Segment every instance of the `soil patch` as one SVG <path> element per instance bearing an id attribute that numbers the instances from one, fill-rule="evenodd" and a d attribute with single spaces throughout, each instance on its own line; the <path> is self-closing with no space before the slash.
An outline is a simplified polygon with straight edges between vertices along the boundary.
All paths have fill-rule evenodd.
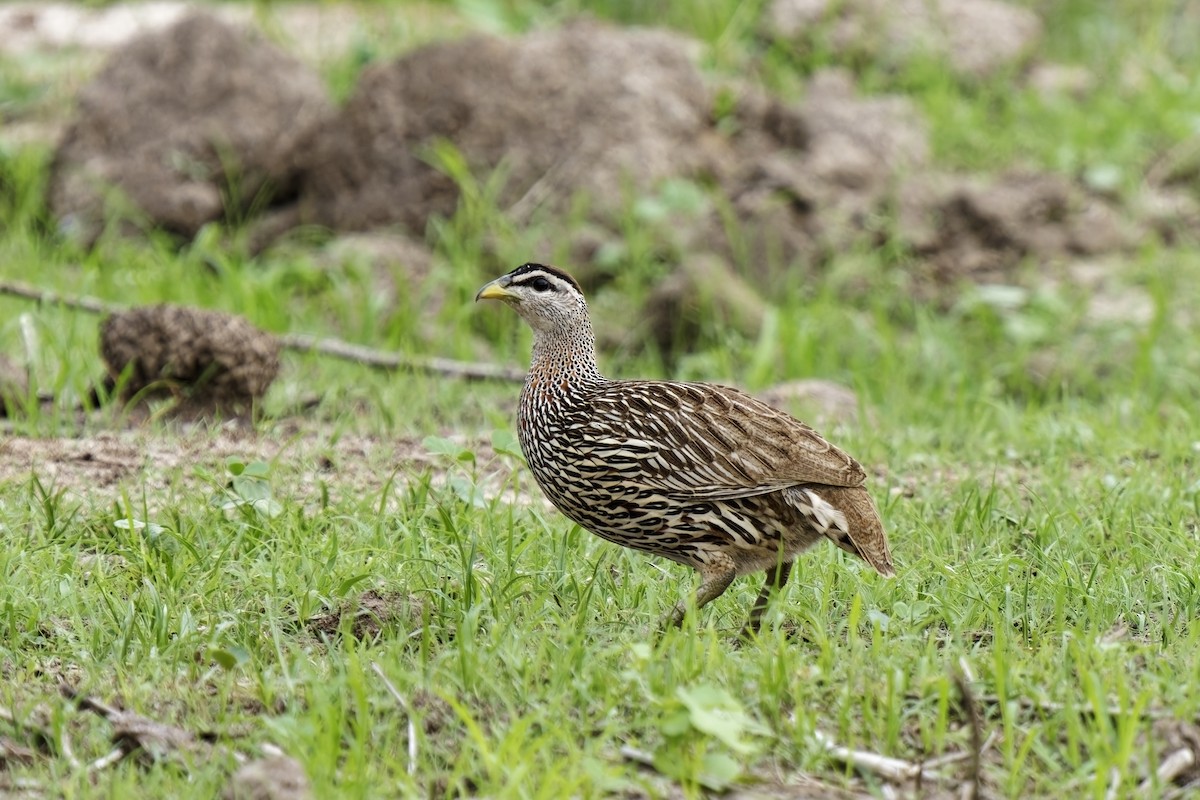
<path id="1" fill-rule="evenodd" d="M 327 638 L 339 635 L 345 620 L 350 619 L 348 631 L 357 640 L 375 640 L 385 630 L 396 627 L 415 629 L 423 625 L 423 604 L 419 598 L 398 592 L 380 593 L 374 590 L 369 590 L 345 602 L 338 607 L 304 621 L 304 628 L 316 636 Z"/>
<path id="2" fill-rule="evenodd" d="M 0 441 L 0 483 L 24 482 L 35 476 L 46 489 L 62 493 L 67 500 L 91 507 L 110 507 L 124 496 L 146 497 L 151 513 L 170 501 L 179 491 L 212 494 L 225 479 L 227 458 L 243 462 L 262 461 L 271 464 L 269 479 L 274 497 L 314 508 L 321 506 L 323 492 L 331 502 L 368 501 L 376 507 L 380 491 L 389 490 L 388 508 L 397 503 L 393 496 L 409 482 L 430 473 L 434 486 L 446 485 L 457 466 L 444 456 L 430 452 L 419 438 L 389 438 L 336 432 L 305 421 L 297 425 L 279 424 L 272 432 L 260 434 L 232 424 L 211 430 L 200 426 L 183 426 L 173 432 L 144 429 L 105 432 L 69 438 L 34 438 L 10 435 Z M 545 502 L 539 497 L 514 490 L 511 479 L 514 463 L 496 455 L 487 439 L 460 440 L 476 454 L 474 484 L 487 498 L 504 497 L 515 503 Z"/>
<path id="3" fill-rule="evenodd" d="M 994 0 L 774 0 L 767 6 L 765 35 L 823 47 L 844 57 L 901 66 L 917 59 L 942 58 L 958 76 L 969 79 L 987 78 L 1013 68 L 1036 49 L 1042 37 L 1042 22 L 1030 9 Z"/>

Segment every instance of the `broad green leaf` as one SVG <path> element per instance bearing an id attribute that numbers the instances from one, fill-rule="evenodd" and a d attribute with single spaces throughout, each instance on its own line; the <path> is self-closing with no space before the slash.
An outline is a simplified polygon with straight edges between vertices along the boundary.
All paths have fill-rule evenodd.
<path id="1" fill-rule="evenodd" d="M 742 707 L 728 692 L 721 688 L 703 684 L 692 688 L 679 687 L 675 693 L 688 709 L 693 727 L 717 738 L 738 753 L 752 753 L 757 748 L 743 737 L 749 732 L 762 733 L 762 727 L 750 718 Z"/>
<path id="2" fill-rule="evenodd" d="M 714 791 L 723 791 L 736 782 L 742 773 L 742 767 L 731 755 L 717 751 L 705 752 L 700 782 L 708 789 Z"/>
<path id="3" fill-rule="evenodd" d="M 260 461 L 255 461 L 246 465 L 244 469 L 244 474 L 248 476 L 253 476 L 261 478 L 265 478 L 269 477 L 270 467 L 268 463 Z"/>

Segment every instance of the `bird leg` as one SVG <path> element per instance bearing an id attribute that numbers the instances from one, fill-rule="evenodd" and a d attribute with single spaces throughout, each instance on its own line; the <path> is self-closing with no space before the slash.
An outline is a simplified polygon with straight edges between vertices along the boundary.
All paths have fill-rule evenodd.
<path id="1" fill-rule="evenodd" d="M 762 589 L 751 610 L 746 624 L 741 633 L 741 638 L 748 638 L 759 631 L 762 617 L 769 605 L 771 599 L 775 592 L 786 584 L 792 567 L 792 561 L 782 561 L 765 571 L 766 579 Z"/>
<path id="2" fill-rule="evenodd" d="M 729 586 L 737 575 L 736 569 L 731 566 L 723 571 L 702 572 L 701 582 L 696 592 L 694 601 L 695 609 L 699 609 L 722 594 Z M 663 629 L 681 626 L 689 604 L 685 598 L 679 602 L 668 617 L 664 620 Z"/>

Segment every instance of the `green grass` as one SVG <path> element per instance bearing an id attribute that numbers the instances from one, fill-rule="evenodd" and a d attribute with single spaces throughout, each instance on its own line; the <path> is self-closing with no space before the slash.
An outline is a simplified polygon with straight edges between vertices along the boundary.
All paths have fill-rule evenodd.
<path id="1" fill-rule="evenodd" d="M 659 617 L 695 584 L 689 571 L 607 545 L 534 502 L 509 503 L 504 487 L 540 497 L 515 455 L 489 461 L 483 441 L 511 442 L 513 386 L 458 383 L 290 355 L 268 398 L 258 436 L 282 448 L 265 468 L 277 515 L 213 503 L 228 478 L 218 464 L 135 468 L 117 489 L 61 486 L 44 470 L 0 486 L 0 705 L 69 737 L 82 761 L 107 753 L 109 728 L 58 697 L 59 681 L 194 732 L 213 731 L 218 746 L 178 762 L 142 767 L 130 761 L 91 776 L 60 755 L 0 770 L 0 778 L 33 778 L 62 796 L 215 796 L 235 766 L 232 754 L 270 741 L 301 761 L 319 797 L 662 795 L 673 784 L 692 797 L 731 781 L 783 781 L 806 773 L 832 785 L 865 783 L 822 752 L 815 730 L 849 746 L 916 761 L 962 750 L 971 742 L 954 677 L 965 668 L 995 742 L 983 772 L 995 796 L 1107 796 L 1115 774 L 1126 796 L 1160 761 L 1164 745 L 1151 717 L 1200 718 L 1200 637 L 1192 623 L 1200 614 L 1200 336 L 1195 323 L 1200 247 L 1149 245 L 1127 259 L 1119 281 L 1152 297 L 1155 317 L 1148 325 L 1090 322 L 1078 289 L 1034 292 L 1012 304 L 969 295 L 947 311 L 909 298 L 902 253 L 846 252 L 810 281 L 778 296 L 762 336 L 748 340 L 708 327 L 697 350 L 671 363 L 670 374 L 762 387 L 796 377 L 832 377 L 859 391 L 864 423 L 830 432 L 868 466 L 893 544 L 900 577 L 886 582 L 829 546 L 803 557 L 759 640 L 739 648 L 731 642 L 759 586 L 749 578 L 659 641 L 651 634 Z M 237 230 L 213 225 L 192 244 L 107 237 L 90 253 L 57 239 L 41 203 L 49 153 L 30 147 L 0 153 L 0 276 L 123 302 L 182 302 L 240 313 L 268 330 L 320 333 L 418 354 L 523 363 L 529 336 L 509 312 L 470 303 L 478 285 L 528 257 L 536 241 L 564 253 L 574 227 L 517 229 L 495 208 L 493 187 L 461 175 L 469 201 L 429 235 L 445 268 L 392 311 L 378 304 L 368 270 L 353 264 L 325 268 L 304 238 L 257 259 L 246 255 Z M 906 91 L 928 116 L 939 164 L 992 170 L 1026 162 L 1075 173 L 1108 163 L 1133 187 L 1157 154 L 1195 135 L 1196 86 L 1155 78 L 1136 95 L 1103 89 L 1049 106 L 1024 90 L 956 85 L 925 64 L 901 75 L 864 74 L 868 91 Z M 94 317 L 0 297 L 0 353 L 23 353 L 19 314 L 30 313 L 41 344 L 33 363 L 34 385 L 61 400 L 8 421 L 13 436 L 95 436 L 118 424 L 116 413 L 79 421 L 70 409 L 100 376 Z M 1048 3 L 1048 57 L 1085 63 L 1105 78 L 1105 63 L 1162 64 L 1163 74 L 1197 74 L 1197 55 L 1173 45 L 1172 5 Z M 728 2 L 671 21 L 721 48 L 711 68 L 725 71 L 753 61 L 771 86 L 797 85 L 814 64 L 792 63 L 752 36 L 757 5 Z M 625 240 L 593 305 L 613 324 L 645 297 L 670 248 L 631 197 Z M 326 448 L 296 441 L 297 425 L 329 444 L 356 433 L 392 439 L 466 435 L 468 445 L 429 440 L 433 468 L 372 457 L 353 467 L 359 483 L 321 467 Z M 359 641 L 348 617 L 326 641 L 302 623 L 371 590 L 403 599 L 398 617 Z M 490 14 L 511 31 L 557 19 L 579 4 L 456 4 L 466 21 Z M 634 377 L 668 372 L 659 353 L 603 353 L 610 374 Z M 33 113 L 43 92 L 7 64 L 0 75 L 22 113 Z M 594 11 L 622 22 L 646 22 L 642 4 L 615 2 Z M 331 85 L 345 88 L 366 50 L 328 68 Z M 654 755 L 657 772 L 630 765 L 618 753 L 627 744 Z M 185 434 L 155 423 L 140 435 L 171 443 Z M 29 731 L 0 722 L 0 734 L 33 746 Z M 417 760 L 409 773 L 407 718 L 414 717 Z M 404 709 L 372 668 L 377 665 L 408 701 Z M 315 408 L 294 415 L 315 386 L 324 394 Z M 1047 353 L 1057 365 L 1050 378 L 1033 374 Z"/>

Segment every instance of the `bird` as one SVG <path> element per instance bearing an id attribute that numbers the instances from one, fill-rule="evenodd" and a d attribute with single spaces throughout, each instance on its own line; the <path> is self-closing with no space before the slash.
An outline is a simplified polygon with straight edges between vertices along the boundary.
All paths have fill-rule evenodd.
<path id="1" fill-rule="evenodd" d="M 533 478 L 551 503 L 573 522 L 605 540 L 694 568 L 701 577 L 692 602 L 698 610 L 724 593 L 737 576 L 763 571 L 766 579 L 741 632 L 744 637 L 757 633 L 774 593 L 786 584 L 796 555 L 823 539 L 860 558 L 885 577 L 896 575 L 888 540 L 861 464 L 804 423 L 738 389 L 717 384 L 663 380 L 614 380 L 601 375 L 587 302 L 579 283 L 561 268 L 527 262 L 478 289 L 475 300 L 498 300 L 510 306 L 533 330 L 531 363 L 521 391 L 517 411 L 517 436 Z M 663 620 L 662 628 L 681 626 L 690 605 L 685 595 Z"/>

